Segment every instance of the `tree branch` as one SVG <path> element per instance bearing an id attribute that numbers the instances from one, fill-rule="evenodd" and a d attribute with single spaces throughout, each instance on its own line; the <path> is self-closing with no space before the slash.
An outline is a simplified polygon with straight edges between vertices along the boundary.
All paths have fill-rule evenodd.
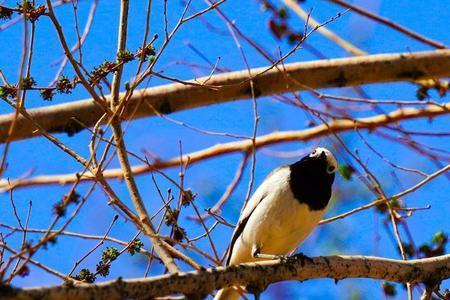
<path id="1" fill-rule="evenodd" d="M 424 36 L 405 27 L 384 17 L 379 16 L 364 9 L 360 7 L 346 2 L 341 0 L 326 0 L 339 5 L 343 7 L 348 8 L 357 13 L 368 18 L 385 25 L 414 39 L 430 46 L 435 47 L 439 49 L 446 49 L 447 47 L 441 43 Z"/>
<path id="2" fill-rule="evenodd" d="M 144 229 L 144 233 L 148 236 L 151 241 L 156 252 L 167 268 L 172 273 L 180 271 L 175 263 L 173 258 L 167 250 L 164 243 L 157 237 L 155 237 L 156 233 L 154 226 L 147 211 L 132 172 L 129 160 L 119 117 L 113 117 L 112 122 L 113 135 L 116 145 L 116 150 L 118 159 L 122 170 L 129 194 Z M 117 55 L 126 48 L 127 31 L 128 23 L 129 0 L 121 0 L 121 6 L 119 27 Z M 112 92 L 113 101 L 110 103 L 112 111 L 115 112 L 119 105 L 119 93 L 123 67 L 121 65 L 113 75 Z"/>
<path id="3" fill-rule="evenodd" d="M 250 263 L 227 267 L 220 267 L 207 270 L 137 279 L 117 280 L 97 284 L 74 287 L 57 286 L 45 288 L 12 289 L 8 292 L 3 292 L 1 299 L 5 300 L 54 299 L 78 300 L 91 299 L 145 299 L 170 295 L 179 293 L 189 295 L 205 295 L 217 289 L 229 286 L 250 286 L 254 289 L 264 290 L 269 284 L 281 281 L 294 280 L 304 280 L 320 278 L 331 278 L 338 280 L 349 278 L 368 278 L 391 281 L 401 283 L 407 282 L 416 283 L 437 283 L 450 277 L 450 255 L 417 260 L 403 261 L 384 258 L 359 256 L 339 256 L 317 257 L 310 259 L 300 255 L 297 255 L 283 262 L 269 261 L 257 263 Z"/>
<path id="4" fill-rule="evenodd" d="M 403 108 L 393 111 L 388 114 L 382 114 L 369 117 L 352 120 L 343 119 L 331 121 L 326 125 L 321 125 L 302 130 L 277 132 L 257 137 L 255 141 L 255 145 L 256 149 L 275 144 L 280 143 L 296 141 L 306 141 L 326 135 L 331 132 L 338 133 L 358 129 L 367 129 L 371 130 L 385 125 L 394 123 L 405 120 L 421 118 L 431 118 L 450 113 L 450 103 L 444 103 L 440 105 L 429 105 L 422 108 Z M 59 184 L 68 184 L 77 181 L 95 180 L 95 176 L 85 172 L 81 177 L 75 174 L 43 175 L 28 179 L 8 180 L 0 180 L 0 191 L 5 191 L 9 189 L 36 185 Z M 252 140 L 244 140 L 240 141 L 218 144 L 211 147 L 183 155 L 182 160 L 187 161 L 192 165 L 203 160 L 221 155 L 239 152 L 245 152 L 253 146 Z M 180 166 L 180 157 L 177 156 L 171 159 L 163 161 L 156 161 L 151 164 L 140 165 L 132 167 L 132 172 L 136 175 L 146 173 L 152 170 Z M 123 178 L 123 173 L 121 169 L 110 169 L 104 171 L 103 175 L 105 179 L 112 178 Z"/>
<path id="5" fill-rule="evenodd" d="M 433 79 L 450 76 L 450 49 L 424 52 L 372 55 L 357 57 L 286 64 L 281 69 L 274 66 L 252 69 L 254 88 L 258 96 L 264 96 L 309 88 L 320 88 L 354 86 L 363 84 L 425 79 Z M 244 70 L 191 80 L 188 84 L 177 83 L 140 90 L 135 92 L 125 110 L 124 116 L 126 119 L 150 116 L 155 114 L 154 109 L 165 114 L 197 107 L 242 99 L 251 98 L 251 91 L 248 70 Z M 84 129 L 80 124 L 91 127 L 98 121 L 105 111 L 91 99 L 87 99 L 43 108 L 30 109 L 29 112 L 33 119 L 48 132 L 65 132 L 69 134 L 73 134 Z M 19 140 L 29 138 L 40 134 L 31 122 L 20 116 L 17 120 L 17 127 L 11 140 Z M 13 114 L 0 115 L 0 142 L 4 142 L 7 138 L 9 128 L 13 120 Z M 280 72 L 285 72 L 288 76 L 280 76 Z M 286 78 L 291 78 L 291 82 L 286 82 Z"/>

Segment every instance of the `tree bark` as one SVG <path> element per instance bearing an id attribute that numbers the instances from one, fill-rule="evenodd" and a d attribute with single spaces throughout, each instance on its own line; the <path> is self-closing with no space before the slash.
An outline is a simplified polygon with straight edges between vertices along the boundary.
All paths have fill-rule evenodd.
<path id="1" fill-rule="evenodd" d="M 316 89 L 321 88 L 353 86 L 364 84 L 440 78 L 450 76 L 450 49 L 424 52 L 370 55 L 357 57 L 303 62 L 252 69 L 254 88 L 257 97 L 287 92 L 303 90 L 310 88 Z M 125 109 L 124 118 L 129 119 L 139 118 L 154 115 L 156 111 L 166 114 L 188 109 L 242 99 L 251 98 L 251 91 L 248 70 L 244 70 L 191 80 L 187 83 L 177 83 L 139 90 L 134 93 Z M 91 99 L 77 101 L 29 110 L 30 116 L 49 133 L 62 132 L 73 134 L 84 129 L 83 125 L 89 127 L 93 126 L 105 112 Z M 20 116 L 17 121 L 16 128 L 12 140 L 20 140 L 39 135 L 35 127 L 31 122 Z M 5 142 L 15 114 L 0 115 L 0 142 Z"/>
<path id="2" fill-rule="evenodd" d="M 443 103 L 440 105 L 429 105 L 422 108 L 404 108 L 393 111 L 387 114 L 381 114 L 369 117 L 352 120 L 348 120 L 344 119 L 331 121 L 326 125 L 320 125 L 302 130 L 275 132 L 265 135 L 257 137 L 255 141 L 255 145 L 256 149 L 275 144 L 296 141 L 306 141 L 326 135 L 332 132 L 337 133 L 353 130 L 356 128 L 360 130 L 366 129 L 371 130 L 386 125 L 406 120 L 422 118 L 427 118 L 431 119 L 440 115 L 445 115 L 450 113 L 450 103 Z M 13 188 L 27 187 L 37 185 L 60 184 L 67 184 L 79 181 L 86 181 L 95 180 L 95 176 L 88 172 L 82 176 L 73 173 L 69 174 L 45 175 L 15 180 L 8 180 L 4 179 L 0 180 L 0 193 Z M 245 140 L 219 144 L 210 147 L 183 155 L 182 160 L 185 161 L 189 160 L 189 164 L 191 165 L 209 158 L 232 153 L 249 151 L 253 145 L 253 140 Z M 163 169 L 171 167 L 176 167 L 180 165 L 180 156 L 176 156 L 171 159 L 154 161 L 152 164 L 146 164 L 134 166 L 130 169 L 134 175 L 143 174 L 155 169 Z M 123 171 L 120 169 L 108 169 L 103 172 L 104 178 L 123 178 Z"/>
<path id="3" fill-rule="evenodd" d="M 301 255 L 297 255 L 284 261 L 269 261 L 257 263 L 250 263 L 227 267 L 222 267 L 200 271 L 158 276 L 150 278 L 130 279 L 125 280 L 119 279 L 112 281 L 75 287 L 56 286 L 52 287 L 3 290 L 0 299 L 5 300 L 22 300 L 41 299 L 50 300 L 63 299 L 67 300 L 102 299 L 114 300 L 135 298 L 142 299 L 178 294 L 204 296 L 220 288 L 239 285 L 246 286 L 255 292 L 264 290 L 269 284 L 281 281 L 292 280 L 304 280 L 320 278 L 331 278 L 337 280 L 348 278 L 368 278 L 391 281 L 400 283 L 409 282 L 413 284 L 417 283 L 436 284 L 450 277 L 450 255 L 424 259 L 405 261 L 374 257 L 354 256 L 337 256 L 306 258 Z"/>

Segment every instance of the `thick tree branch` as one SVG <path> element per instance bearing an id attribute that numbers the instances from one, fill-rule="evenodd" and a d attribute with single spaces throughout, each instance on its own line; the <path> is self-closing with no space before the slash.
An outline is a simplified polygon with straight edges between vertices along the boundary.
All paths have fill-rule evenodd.
<path id="1" fill-rule="evenodd" d="M 429 105 L 422 108 L 404 108 L 393 111 L 388 114 L 382 114 L 369 117 L 352 120 L 335 120 L 326 125 L 321 125 L 302 130 L 277 132 L 257 137 L 255 141 L 255 149 L 279 143 L 297 141 L 306 141 L 326 135 L 330 134 L 331 131 L 337 133 L 358 129 L 374 129 L 389 124 L 411 119 L 424 118 L 431 118 L 450 113 L 450 103 L 444 103 L 440 105 Z M 4 180 L 0 180 L 0 190 L 3 191 L 13 188 L 23 187 L 36 185 L 57 184 L 67 184 L 79 180 L 83 181 L 88 180 L 95 180 L 95 176 L 86 173 L 80 177 L 76 174 L 45 175 L 27 179 L 23 179 L 12 181 Z M 231 153 L 248 151 L 253 145 L 252 140 L 245 140 L 241 141 L 218 144 L 208 148 L 194 152 L 186 154 L 182 157 L 183 161 L 189 160 L 190 165 L 209 158 Z M 162 161 L 156 161 L 152 164 L 146 164 L 132 167 L 132 171 L 134 175 L 146 173 L 154 169 L 162 169 L 172 167 L 180 166 L 180 157 L 177 156 L 171 159 Z M 110 169 L 103 172 L 104 178 L 123 178 L 123 173 L 121 169 Z"/>
<path id="2" fill-rule="evenodd" d="M 285 64 L 282 69 L 290 76 L 280 76 L 281 69 L 274 66 L 252 69 L 250 74 L 258 74 L 252 78 L 257 96 L 263 96 L 285 92 L 302 90 L 306 87 L 313 88 L 321 88 L 351 86 L 364 84 L 424 79 L 436 79 L 442 77 L 450 76 L 450 50 L 438 50 L 425 52 L 371 55 L 358 57 Z M 153 108 L 162 113 L 166 114 L 187 109 L 241 99 L 251 98 L 251 92 L 248 69 L 193 80 L 189 84 L 177 83 L 136 91 L 127 105 L 124 118 L 138 118 L 154 115 Z M 41 108 L 29 110 L 30 116 L 48 132 L 65 132 L 72 134 L 83 129 L 81 125 L 92 126 L 99 120 L 104 111 L 92 99 L 84 100 Z M 11 140 L 18 140 L 40 135 L 31 122 L 20 116 L 17 121 L 17 127 Z M 14 114 L 0 115 L 0 142 L 5 142 Z M 290 82 L 286 82 L 286 78 L 292 78 Z"/>
<path id="3" fill-rule="evenodd" d="M 416 283 L 436 284 L 450 277 L 450 255 L 417 260 L 404 261 L 375 257 L 353 256 L 336 256 L 308 258 L 297 256 L 282 262 L 274 261 L 244 264 L 225 268 L 220 267 L 203 271 L 198 271 L 138 279 L 118 280 L 78 287 L 66 287 L 60 286 L 41 288 L 16 289 L 3 293 L 0 299 L 4 300 L 59 299 L 71 300 L 98 299 L 146 299 L 180 293 L 190 295 L 205 295 L 223 287 L 236 285 L 249 286 L 257 290 L 262 290 L 270 284 L 281 281 L 294 280 L 304 280 L 320 278 L 332 278 L 338 280 L 349 278 L 368 278 L 391 281 L 401 283 L 407 282 Z"/>

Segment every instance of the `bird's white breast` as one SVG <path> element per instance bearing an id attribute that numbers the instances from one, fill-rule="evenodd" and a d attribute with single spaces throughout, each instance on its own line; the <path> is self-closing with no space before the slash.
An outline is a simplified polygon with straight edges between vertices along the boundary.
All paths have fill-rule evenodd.
<path id="1" fill-rule="evenodd" d="M 300 203 L 292 194 L 289 184 L 289 168 L 282 168 L 270 177 L 267 183 L 273 189 L 266 191 L 267 195 L 257 206 L 251 215 L 244 229 L 233 250 L 232 263 L 236 263 L 255 260 L 251 256 L 253 247 L 257 246 L 262 254 L 284 255 L 295 249 L 311 232 L 322 218 L 324 211 L 311 211 L 306 204 Z"/>

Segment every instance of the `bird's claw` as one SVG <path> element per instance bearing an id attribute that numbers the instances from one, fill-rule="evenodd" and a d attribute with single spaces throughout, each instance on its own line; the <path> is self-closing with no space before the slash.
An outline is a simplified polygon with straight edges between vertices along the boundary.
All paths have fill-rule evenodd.
<path id="1" fill-rule="evenodd" d="M 283 263 L 285 263 L 289 261 L 292 257 L 293 256 L 281 255 L 276 255 L 276 259 Z"/>

